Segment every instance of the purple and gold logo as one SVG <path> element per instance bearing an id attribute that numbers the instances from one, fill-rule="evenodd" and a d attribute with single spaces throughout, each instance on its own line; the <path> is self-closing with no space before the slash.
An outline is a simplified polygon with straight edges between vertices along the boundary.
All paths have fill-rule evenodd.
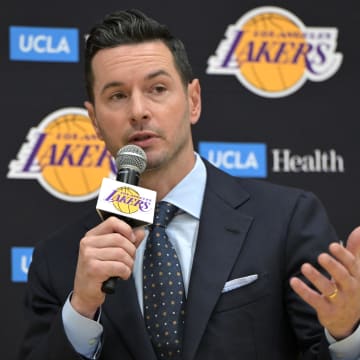
<path id="1" fill-rule="evenodd" d="M 116 173 L 114 161 L 105 147 L 104 142 L 98 139 L 86 110 L 82 108 L 63 108 L 52 113 L 45 117 L 36 128 L 31 128 L 27 136 L 27 142 L 21 146 L 16 159 L 10 162 L 7 177 L 15 179 L 36 179 L 49 193 L 58 198 L 67 201 L 77 202 L 89 200 L 97 196 L 103 178 Z"/>
<path id="2" fill-rule="evenodd" d="M 259 7 L 248 12 L 239 19 L 236 24 L 228 26 L 225 35 L 225 39 L 220 42 L 215 54 L 208 59 L 207 74 L 234 75 L 249 90 L 256 94 L 264 97 L 277 98 L 292 94 L 302 87 L 307 80 L 319 82 L 328 79 L 337 72 L 342 62 L 342 54 L 336 52 L 338 32 L 337 28 L 329 27 L 306 27 L 300 19 L 290 12 L 284 9 L 276 7 Z"/>
<path id="3" fill-rule="evenodd" d="M 120 215 L 133 220 L 136 226 L 150 224 L 153 222 L 156 198 L 156 192 L 152 190 L 125 183 L 112 179 L 104 177 L 100 188 L 96 208 L 101 218 L 105 219 L 105 214 L 110 215 Z"/>
<path id="4" fill-rule="evenodd" d="M 125 187 L 120 187 L 113 191 L 106 197 L 105 201 L 111 202 L 115 208 L 121 213 L 130 214 L 140 211 L 145 212 L 150 210 L 151 200 L 141 197 L 139 193 L 135 189 L 130 187 L 124 186 Z"/>

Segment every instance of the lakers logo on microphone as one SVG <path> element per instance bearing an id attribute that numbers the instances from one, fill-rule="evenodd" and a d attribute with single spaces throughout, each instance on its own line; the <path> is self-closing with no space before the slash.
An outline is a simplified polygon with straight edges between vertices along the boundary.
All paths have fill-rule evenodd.
<path id="1" fill-rule="evenodd" d="M 103 220 L 112 215 L 116 216 L 118 215 L 125 218 L 135 220 L 137 225 L 144 224 L 151 224 L 153 220 L 156 200 L 156 192 L 152 190 L 104 177 L 100 188 L 96 208 L 100 216 Z"/>
<path id="2" fill-rule="evenodd" d="M 284 9 L 276 7 L 260 7 L 252 10 L 241 17 L 236 24 L 228 26 L 225 35 L 225 39 L 220 42 L 215 54 L 209 58 L 207 72 L 209 74 L 235 75 L 246 88 L 258 95 L 272 98 L 288 96 L 298 90 L 307 80 L 318 81 L 324 81 L 336 73 L 342 62 L 342 54 L 336 52 L 338 29 L 329 27 L 307 27 L 292 13 Z"/>
<path id="3" fill-rule="evenodd" d="M 27 136 L 27 142 L 21 147 L 16 160 L 11 161 L 9 167 L 8 178 L 25 179 L 35 179 L 51 194 L 60 199 L 73 202 L 89 200 L 97 196 L 103 177 L 116 173 L 114 161 L 106 149 L 104 143 L 98 139 L 85 109 L 72 107 L 58 110 L 45 117 L 38 126 L 31 129 Z"/>
<path id="4" fill-rule="evenodd" d="M 129 214 L 133 213 L 138 211 L 142 202 L 141 198 L 138 192 L 132 188 L 123 186 L 117 189 L 110 194 L 106 199 L 106 201 L 111 201 L 113 205 L 116 209 L 122 213 Z"/>

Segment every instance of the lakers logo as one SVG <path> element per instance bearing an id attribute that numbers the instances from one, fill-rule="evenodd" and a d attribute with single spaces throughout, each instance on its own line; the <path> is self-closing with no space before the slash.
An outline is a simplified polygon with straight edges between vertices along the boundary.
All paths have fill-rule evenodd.
<path id="1" fill-rule="evenodd" d="M 44 188 L 55 197 L 68 201 L 84 201 L 96 197 L 103 178 L 115 172 L 114 163 L 103 142 L 98 139 L 85 109 L 81 108 L 65 108 L 52 113 L 42 120 L 38 127 L 30 129 L 27 138 L 28 142 L 21 147 L 16 160 L 11 161 L 7 178 L 37 179 Z"/>
<path id="2" fill-rule="evenodd" d="M 106 201 L 110 201 L 113 205 L 119 212 L 127 214 L 131 214 L 137 212 L 142 204 L 142 200 L 139 194 L 135 189 L 128 187 L 124 186 L 117 189 L 110 194 L 106 199 Z"/>
<path id="3" fill-rule="evenodd" d="M 337 28 L 307 27 L 294 15 L 288 11 L 277 7 L 261 7 L 252 10 L 240 18 L 236 24 L 229 26 L 225 34 L 226 38 L 220 42 L 215 55 L 209 58 L 207 72 L 209 74 L 216 74 L 235 75 L 246 88 L 258 95 L 272 98 L 290 95 L 302 87 L 306 80 L 317 81 L 324 81 L 336 73 L 342 62 L 342 54 L 335 53 L 337 42 Z"/>

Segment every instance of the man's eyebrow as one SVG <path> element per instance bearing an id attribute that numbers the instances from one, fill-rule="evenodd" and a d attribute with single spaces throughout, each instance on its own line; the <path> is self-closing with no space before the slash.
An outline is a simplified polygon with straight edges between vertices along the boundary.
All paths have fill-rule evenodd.
<path id="1" fill-rule="evenodd" d="M 101 91 L 101 93 L 104 93 L 107 89 L 116 87 L 123 86 L 124 84 L 123 82 L 115 81 L 105 84 Z"/>
<path id="2" fill-rule="evenodd" d="M 145 77 L 146 80 L 150 80 L 159 76 L 165 75 L 163 76 L 171 77 L 170 73 L 169 73 L 166 71 L 161 69 L 148 74 Z M 120 87 L 124 85 L 125 85 L 125 83 L 120 81 L 114 81 L 112 82 L 106 83 L 102 89 L 101 93 L 104 93 L 107 89 L 116 87 Z"/>
<path id="3" fill-rule="evenodd" d="M 147 79 L 152 79 L 158 76 L 164 75 L 170 77 L 171 77 L 170 73 L 169 73 L 166 71 L 161 69 L 159 70 L 158 70 L 147 75 L 146 78 Z"/>

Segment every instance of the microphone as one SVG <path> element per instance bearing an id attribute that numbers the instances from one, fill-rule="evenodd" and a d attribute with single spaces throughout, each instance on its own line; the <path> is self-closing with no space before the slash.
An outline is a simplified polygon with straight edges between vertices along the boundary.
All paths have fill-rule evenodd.
<path id="1" fill-rule="evenodd" d="M 139 183 L 140 175 L 146 168 L 147 161 L 146 154 L 142 148 L 136 145 L 126 145 L 120 149 L 117 153 L 115 160 L 117 171 L 116 181 L 136 186 Z M 133 227 L 140 225 L 136 219 L 111 212 L 106 212 L 102 211 L 101 216 L 103 220 L 111 216 L 115 216 L 123 220 Z"/>
<path id="2" fill-rule="evenodd" d="M 116 157 L 116 165 L 118 170 L 117 175 L 117 180 L 128 184 L 137 185 L 139 181 L 140 175 L 146 168 L 147 162 L 146 154 L 142 148 L 136 145 L 126 145 L 119 150 Z"/>
<path id="3" fill-rule="evenodd" d="M 137 186 L 140 178 L 140 174 L 145 170 L 147 161 L 146 154 L 141 147 L 134 145 L 126 145 L 119 150 L 115 159 L 117 170 L 116 182 L 109 179 L 103 179 L 113 182 L 110 189 L 110 195 L 107 193 L 104 200 L 111 203 L 113 206 L 110 211 L 99 206 L 97 208 L 102 219 L 104 220 L 111 216 L 115 216 L 124 221 L 132 227 L 134 227 L 150 222 L 134 217 L 133 213 L 140 211 L 147 212 L 151 211 L 151 206 L 149 206 L 150 198 L 139 195 L 138 189 L 149 192 L 150 190 L 139 188 Z M 112 277 L 103 282 L 101 290 L 107 294 L 114 294 L 118 277 Z M 104 184 L 103 189 L 107 188 Z M 130 187 L 125 185 L 132 185 Z M 152 222 L 152 217 L 150 223 Z"/>

